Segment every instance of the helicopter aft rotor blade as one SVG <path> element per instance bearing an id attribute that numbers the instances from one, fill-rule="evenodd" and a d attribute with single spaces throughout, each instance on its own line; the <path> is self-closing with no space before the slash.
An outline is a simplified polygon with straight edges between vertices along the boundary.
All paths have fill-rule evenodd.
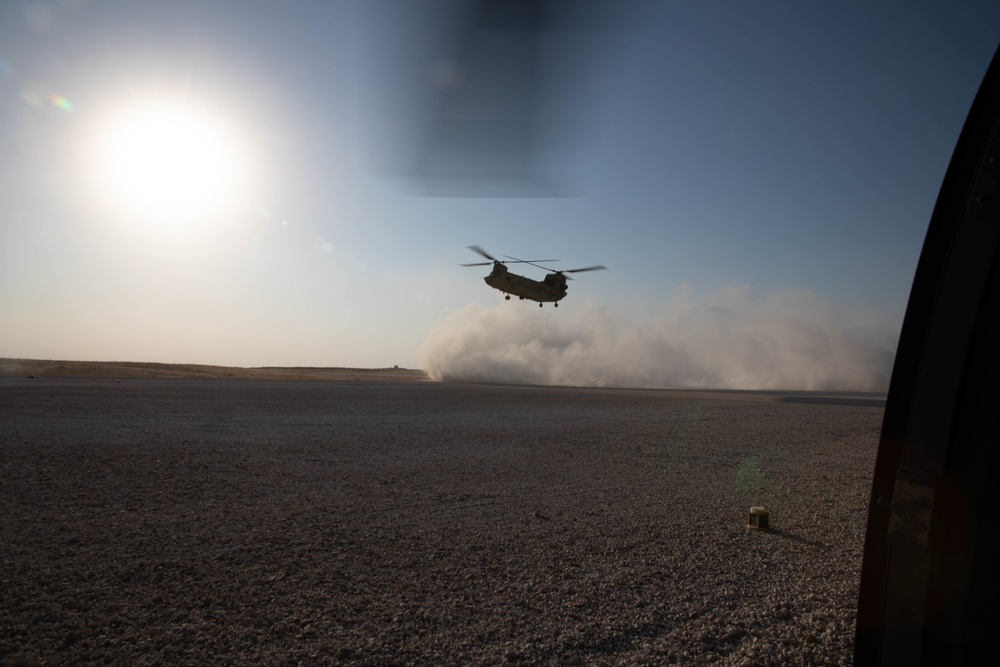
<path id="1" fill-rule="evenodd" d="M 468 248 L 487 259 L 491 260 L 490 262 L 468 263 L 459 265 L 464 267 L 485 266 L 494 263 L 508 264 L 511 263 L 527 263 L 532 264 L 535 262 L 556 262 L 561 260 L 554 259 L 532 260 L 521 260 L 505 255 L 504 257 L 511 261 L 498 260 L 491 255 L 481 247 L 477 245 L 468 246 Z"/>
<path id="2" fill-rule="evenodd" d="M 596 266 L 587 267 L 576 269 L 561 271 L 557 272 L 561 274 L 582 272 L 598 270 L 606 270 L 607 267 L 600 265 L 594 265 Z M 571 276 L 563 275 L 568 280 L 574 280 Z"/>
<path id="3" fill-rule="evenodd" d="M 506 260 L 498 260 L 491 255 L 481 247 L 477 245 L 472 245 L 467 247 L 486 259 L 490 260 L 490 262 L 467 263 L 459 265 L 465 267 L 486 266 L 492 264 L 526 263 L 544 270 L 553 272 L 562 276 L 567 280 L 572 280 L 572 277 L 564 274 L 584 272 L 599 270 L 606 270 L 607 267 L 600 265 L 596 265 L 574 269 L 562 270 L 556 270 L 541 265 L 540 262 L 544 262 L 549 263 L 562 261 L 558 259 L 546 259 L 524 260 L 508 255 L 502 255 Z"/>
<path id="4" fill-rule="evenodd" d="M 591 271 L 598 270 L 606 270 L 607 267 L 600 265 L 595 265 L 593 266 L 587 267 L 569 270 L 559 271 L 562 273 L 574 273 Z"/>

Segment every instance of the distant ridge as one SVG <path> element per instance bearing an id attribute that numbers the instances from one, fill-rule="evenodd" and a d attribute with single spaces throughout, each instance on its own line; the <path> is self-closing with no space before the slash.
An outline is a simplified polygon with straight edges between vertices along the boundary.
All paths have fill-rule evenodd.
<path id="1" fill-rule="evenodd" d="M 334 367 L 234 367 L 193 364 L 174 364 L 154 362 L 107 362 L 0 358 L 0 377 L 90 379 L 195 379 L 218 380 L 246 379 L 255 380 L 312 380 L 345 381 L 364 380 L 404 382 L 419 382 L 429 380 L 422 370 L 399 368 L 365 369 Z"/>

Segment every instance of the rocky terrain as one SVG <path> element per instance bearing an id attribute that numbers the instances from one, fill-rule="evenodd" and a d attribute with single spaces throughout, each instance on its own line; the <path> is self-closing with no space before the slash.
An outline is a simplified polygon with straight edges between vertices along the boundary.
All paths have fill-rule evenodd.
<path id="1" fill-rule="evenodd" d="M 849 665 L 867 500 L 882 412 L 879 398 L 743 392 L 684 392 L 480 386 L 370 380 L 334 381 L 27 379 L 7 376 L 0 386 L 0 664 L 357 664 L 592 664 Z M 775 531 L 759 532 L 745 528 L 748 507 L 767 505 Z"/>

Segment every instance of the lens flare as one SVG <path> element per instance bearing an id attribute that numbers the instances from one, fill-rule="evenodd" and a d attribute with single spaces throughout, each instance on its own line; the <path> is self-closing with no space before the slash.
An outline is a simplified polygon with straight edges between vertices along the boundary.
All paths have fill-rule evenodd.
<path id="1" fill-rule="evenodd" d="M 54 94 L 50 96 L 51 103 L 56 107 L 67 112 L 73 112 L 75 109 L 75 105 L 67 97 L 60 95 Z"/>

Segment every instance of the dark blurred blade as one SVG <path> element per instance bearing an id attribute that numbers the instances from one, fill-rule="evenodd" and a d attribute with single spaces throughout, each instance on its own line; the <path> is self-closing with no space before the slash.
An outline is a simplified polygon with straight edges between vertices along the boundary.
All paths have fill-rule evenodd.
<path id="1" fill-rule="evenodd" d="M 460 266 L 465 267 L 485 266 L 493 264 L 493 262 L 481 262 L 479 263 L 460 264 Z"/>
<path id="2" fill-rule="evenodd" d="M 550 260 L 519 260 L 515 258 L 509 258 L 514 261 L 510 263 L 527 263 L 531 265 L 542 269 L 548 271 L 555 271 L 548 267 L 542 265 L 536 262 L 554 262 L 561 261 L 556 259 Z"/>
<path id="3" fill-rule="evenodd" d="M 498 261 L 488 253 L 484 249 L 477 245 L 472 245 L 467 247 L 485 258 L 490 260 L 494 262 Z"/>
<path id="4" fill-rule="evenodd" d="M 510 263 L 528 263 L 530 264 L 538 262 L 557 262 L 562 260 L 556 259 L 544 259 L 526 260 L 522 260 L 518 258 L 510 256 L 504 255 L 504 257 L 510 260 L 514 260 Z"/>
<path id="5" fill-rule="evenodd" d="M 605 270 L 608 268 L 600 264 L 594 266 L 562 271 L 562 273 L 574 273 L 590 271 L 599 270 Z"/>
<path id="6" fill-rule="evenodd" d="M 380 106 L 378 115 L 393 119 L 383 135 L 397 141 L 391 169 L 416 195 L 440 197 L 549 197 L 570 195 L 574 156 L 593 136 L 595 97 L 601 94 L 617 50 L 627 43 L 626 32 L 635 24 L 641 0 L 444 0 L 419 4 L 421 11 L 406 8 L 410 3 L 392 5 L 398 31 L 385 37 L 389 57 L 381 56 L 389 70 L 383 78 L 392 85 L 391 106 Z"/>

